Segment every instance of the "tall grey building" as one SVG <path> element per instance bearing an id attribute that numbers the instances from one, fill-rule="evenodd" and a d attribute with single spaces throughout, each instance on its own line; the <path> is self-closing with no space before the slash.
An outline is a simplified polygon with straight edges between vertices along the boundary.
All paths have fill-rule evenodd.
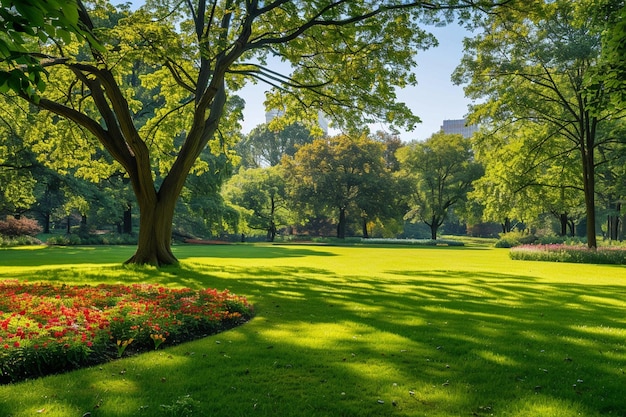
<path id="1" fill-rule="evenodd" d="M 478 125 L 467 125 L 467 119 L 456 119 L 454 120 L 444 120 L 441 129 L 444 133 L 449 134 L 460 134 L 467 138 L 471 137 L 478 129 Z"/>

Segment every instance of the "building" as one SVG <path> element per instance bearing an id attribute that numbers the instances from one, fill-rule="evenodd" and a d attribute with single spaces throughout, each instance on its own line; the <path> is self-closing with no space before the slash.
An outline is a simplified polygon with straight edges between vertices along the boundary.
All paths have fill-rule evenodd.
<path id="1" fill-rule="evenodd" d="M 455 120 L 444 120 L 441 129 L 444 133 L 449 134 L 460 134 L 467 138 L 471 137 L 478 129 L 478 125 L 467 125 L 467 119 L 457 119 Z"/>

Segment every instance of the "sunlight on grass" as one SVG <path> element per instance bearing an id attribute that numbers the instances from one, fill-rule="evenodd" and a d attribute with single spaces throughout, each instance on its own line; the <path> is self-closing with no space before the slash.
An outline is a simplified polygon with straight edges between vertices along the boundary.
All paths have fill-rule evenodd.
<path id="1" fill-rule="evenodd" d="M 197 406 L 193 414 L 217 416 L 418 416 L 441 417 L 465 415 L 596 417 L 606 415 L 626 415 L 624 375 L 626 359 L 626 271 L 624 267 L 509 260 L 507 250 L 484 248 L 370 248 L 342 246 L 260 245 L 174 246 L 181 267 L 164 268 L 124 267 L 120 263 L 132 254 L 132 247 L 74 251 L 57 248 L 32 251 L 39 256 L 29 258 L 24 250 L 0 250 L 0 278 L 58 281 L 83 284 L 147 282 L 175 287 L 228 289 L 254 303 L 258 315 L 246 325 L 219 335 L 71 373 L 0 387 L 0 416 L 26 417 L 45 407 L 47 416 L 62 417 L 90 412 L 95 416 L 167 415 L 161 405 L 172 405 L 189 395 Z"/>
<path id="2" fill-rule="evenodd" d="M 538 394 L 533 398 L 528 398 L 521 400 L 516 404 L 512 404 L 512 408 L 517 410 L 511 415 L 515 417 L 526 417 L 530 416 L 537 417 L 557 417 L 582 416 L 587 415 L 586 410 L 575 403 L 568 402 Z"/>
<path id="3" fill-rule="evenodd" d="M 34 251 L 46 249 L 47 247 L 43 245 L 29 245 L 27 246 L 21 246 L 11 247 L 10 250 L 21 251 Z M 0 246 L 0 251 L 4 250 L 9 248 L 1 248 Z"/>
<path id="4" fill-rule="evenodd" d="M 507 356 L 502 354 L 497 354 L 490 351 L 482 351 L 476 352 L 477 355 L 485 360 L 498 365 L 514 366 L 519 367 L 520 363 Z"/>

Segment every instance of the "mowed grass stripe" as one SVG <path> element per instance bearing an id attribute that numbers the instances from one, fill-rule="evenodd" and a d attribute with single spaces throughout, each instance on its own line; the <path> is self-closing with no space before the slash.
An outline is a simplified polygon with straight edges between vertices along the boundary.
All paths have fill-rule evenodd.
<path id="1" fill-rule="evenodd" d="M 32 249 L 38 257 L 25 257 L 26 250 L 0 250 L 0 278 L 59 281 L 67 283 L 148 282 L 177 286 L 227 288 L 255 303 L 257 315 L 250 323 L 228 332 L 164 350 L 121 360 L 99 367 L 0 388 L 0 415 L 29 416 L 43 409 L 47 415 L 65 416 L 91 412 L 93 416 L 182 415 L 190 409 L 194 415 L 229 416 L 431 416 L 476 415 L 524 416 L 626 415 L 626 271 L 625 267 L 510 261 L 507 250 L 482 247 L 446 248 L 417 248 L 297 245 L 222 245 L 218 246 L 179 246 L 174 249 L 182 264 L 175 268 L 125 268 L 119 264 L 132 254 L 132 247 Z"/>

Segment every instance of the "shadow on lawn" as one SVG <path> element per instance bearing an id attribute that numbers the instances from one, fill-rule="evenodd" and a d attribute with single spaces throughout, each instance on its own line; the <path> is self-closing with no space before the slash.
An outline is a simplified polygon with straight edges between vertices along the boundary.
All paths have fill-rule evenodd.
<path id="1" fill-rule="evenodd" d="M 545 283 L 530 276 L 458 271 L 396 271 L 397 280 L 368 279 L 360 276 L 331 279 L 332 271 L 316 268 L 282 268 L 231 268 L 225 272 L 242 278 L 232 290 L 259 299 L 259 315 L 267 320 L 268 328 L 253 334 L 246 333 L 251 343 L 261 346 L 274 346 L 273 332 L 277 330 L 284 355 L 295 349 L 300 366 L 296 376 L 304 379 L 312 369 L 323 368 L 328 377 L 321 377 L 319 382 L 337 378 L 341 386 L 361 386 L 360 379 L 365 377 L 373 380 L 386 378 L 375 373 L 367 375 L 368 366 L 392 369 L 400 380 L 416 380 L 415 387 L 423 387 L 417 411 L 424 412 L 436 405 L 440 411 L 454 413 L 460 408 L 469 414 L 495 408 L 524 406 L 525 402 L 534 403 L 539 395 L 558 409 L 578 404 L 584 415 L 601 414 L 626 415 L 626 393 L 624 361 L 626 357 L 624 287 Z M 216 268 L 195 265 L 182 275 L 193 281 L 233 284 L 232 280 L 215 278 Z M 321 329 L 338 325 L 347 333 L 328 337 L 325 343 L 319 343 L 316 336 L 307 337 L 307 328 Z M 407 386 L 402 396 L 405 403 L 416 400 L 407 393 L 413 388 Z M 390 342 L 382 345 L 377 339 L 380 334 L 392 336 Z M 370 415 L 384 414 L 372 407 Z M 371 391 L 372 406 L 377 393 Z M 388 385 L 392 387 L 393 377 L 389 376 Z M 282 356 L 276 352 L 275 361 Z"/>
<path id="2" fill-rule="evenodd" d="M 331 252 L 323 250 L 323 246 L 319 246 L 314 249 L 305 248 L 298 245 L 292 244 L 278 245 L 280 244 L 266 244 L 264 245 L 238 245 L 234 247 L 230 245 L 194 245 L 174 246 L 173 249 L 175 255 L 181 260 L 192 259 L 198 257 L 204 258 L 211 257 L 215 257 L 223 259 L 234 258 L 244 259 L 257 258 L 267 259 L 278 258 L 288 258 L 314 256 L 337 256 Z"/>
<path id="3" fill-rule="evenodd" d="M 624 287 L 545 283 L 530 276 L 462 271 L 390 271 L 392 278 L 377 279 L 359 276 L 337 276 L 323 268 L 269 267 L 216 267 L 193 262 L 193 253 L 180 268 L 148 269 L 106 268 L 98 273 L 89 270 L 80 280 L 149 282 L 192 287 L 228 288 L 235 293 L 248 296 L 257 307 L 257 318 L 237 330 L 150 354 L 153 362 L 132 358 L 107 365 L 105 374 L 96 368 L 80 373 L 61 393 L 54 383 L 34 382 L 37 392 L 33 399 L 49 398 L 97 415 L 155 415 L 161 404 L 171 404 L 186 394 L 204 404 L 202 411 L 214 416 L 249 415 L 318 416 L 449 415 L 533 415 L 533 404 L 544 405 L 565 415 L 626 415 L 624 369 L 626 357 Z M 9 415 L 19 409 L 18 399 L 0 398 L 0 415 Z M 107 414 L 107 405 L 117 397 L 134 407 Z M 48 280 L 70 280 L 72 272 L 51 271 Z M 99 397 L 103 400 L 100 409 L 93 408 Z M 189 378 L 193 373 L 207 378 Z"/>
<path id="4" fill-rule="evenodd" d="M 4 249 L 0 248 L 0 267 L 22 267 L 46 265 L 53 266 L 68 266 L 89 264 L 100 265 L 104 263 L 120 264 L 131 257 L 137 247 L 120 245 L 118 246 L 83 246 L 63 247 L 59 246 L 41 247 L 36 247 L 18 250 L 14 248 Z M 245 259 L 256 258 L 268 259 L 273 258 L 288 258 L 312 256 L 336 256 L 331 252 L 325 251 L 321 248 L 312 250 L 294 245 L 279 246 L 275 245 L 238 245 L 234 247 L 230 245 L 177 245 L 172 247 L 174 254 L 182 260 L 198 257 L 237 258 Z"/>

